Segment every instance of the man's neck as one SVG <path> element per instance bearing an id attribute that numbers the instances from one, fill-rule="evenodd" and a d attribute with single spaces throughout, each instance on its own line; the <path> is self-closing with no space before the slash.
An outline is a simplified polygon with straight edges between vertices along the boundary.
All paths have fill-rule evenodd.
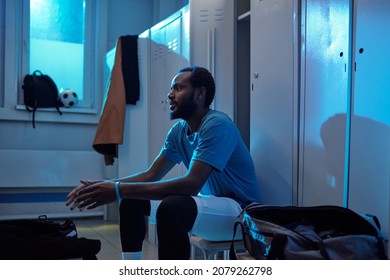
<path id="1" fill-rule="evenodd" d="M 189 134 L 190 135 L 196 132 L 197 132 L 198 129 L 201 123 L 203 118 L 210 110 L 211 109 L 207 108 L 199 111 L 196 111 L 190 119 L 186 121 L 190 129 Z"/>

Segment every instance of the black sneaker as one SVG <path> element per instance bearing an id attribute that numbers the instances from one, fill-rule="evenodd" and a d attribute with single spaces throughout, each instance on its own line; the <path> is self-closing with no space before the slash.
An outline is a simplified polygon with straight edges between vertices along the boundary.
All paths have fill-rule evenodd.
<path id="1" fill-rule="evenodd" d="M 39 217 L 39 221 L 45 224 L 49 227 L 51 227 L 53 231 L 54 229 L 56 236 L 57 234 L 64 237 L 77 238 L 77 232 L 75 223 L 70 219 L 67 218 L 62 224 L 55 222 L 52 220 L 48 219 L 46 215 L 40 215 Z"/>
<path id="2" fill-rule="evenodd" d="M 77 238 L 77 232 L 75 223 L 71 220 L 70 219 L 66 219 L 64 223 L 59 227 L 61 233 L 66 237 Z"/>

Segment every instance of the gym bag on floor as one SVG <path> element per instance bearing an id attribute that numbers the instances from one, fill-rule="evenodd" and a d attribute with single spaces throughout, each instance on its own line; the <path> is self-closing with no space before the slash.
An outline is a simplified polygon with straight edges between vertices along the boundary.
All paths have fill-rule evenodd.
<path id="1" fill-rule="evenodd" d="M 101 244 L 100 240 L 89 239 L 85 238 L 78 238 L 77 233 L 76 226 L 72 220 L 66 219 L 61 223 L 49 219 L 45 216 L 40 216 L 39 219 L 25 220 L 12 220 L 0 221 L 0 260 L 42 260 L 87 259 L 97 259 L 97 255 L 101 248 Z"/>
<path id="2" fill-rule="evenodd" d="M 298 260 L 321 259 L 361 259 L 365 260 L 372 259 L 386 259 L 385 246 L 380 229 L 379 221 L 374 218 L 372 222 L 349 209 L 337 206 L 328 205 L 307 207 L 262 205 L 258 203 L 252 203 L 242 210 L 234 227 L 234 235 L 238 227 L 242 229 L 245 248 L 256 259 L 285 259 Z M 230 259 L 236 259 L 237 257 L 234 251 L 234 236 L 233 237 L 230 252 Z"/>
<path id="3" fill-rule="evenodd" d="M 59 95 L 57 87 L 53 80 L 49 76 L 44 74 L 41 71 L 37 70 L 32 73 L 34 74 L 29 74 L 24 77 L 23 84 L 22 88 L 24 92 L 24 103 L 28 111 L 33 113 L 33 117 L 32 124 L 35 129 L 35 113 L 38 108 L 56 108 L 60 116 L 62 113 L 59 108 L 60 104 L 58 100 Z"/>

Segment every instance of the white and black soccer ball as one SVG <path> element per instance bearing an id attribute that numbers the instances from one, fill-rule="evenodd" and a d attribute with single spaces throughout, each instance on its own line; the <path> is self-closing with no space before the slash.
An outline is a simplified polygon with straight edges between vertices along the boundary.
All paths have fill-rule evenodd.
<path id="1" fill-rule="evenodd" d="M 78 102 L 78 97 L 76 93 L 73 90 L 69 89 L 65 89 L 60 93 L 59 98 L 60 103 L 65 107 L 74 107 Z"/>

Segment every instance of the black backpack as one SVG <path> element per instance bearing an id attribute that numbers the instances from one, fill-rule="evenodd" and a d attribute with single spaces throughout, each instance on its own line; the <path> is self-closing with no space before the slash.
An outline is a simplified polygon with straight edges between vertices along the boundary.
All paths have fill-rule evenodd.
<path id="1" fill-rule="evenodd" d="M 55 83 L 49 76 L 44 74 L 41 71 L 37 70 L 32 73 L 34 74 L 29 74 L 24 77 L 23 84 L 22 88 L 24 92 L 24 103 L 28 111 L 33 112 L 33 118 L 32 122 L 35 129 L 35 111 L 39 108 L 56 108 L 60 116 L 62 113 L 59 108 L 60 104 L 58 99 L 59 95 L 58 89 Z"/>

